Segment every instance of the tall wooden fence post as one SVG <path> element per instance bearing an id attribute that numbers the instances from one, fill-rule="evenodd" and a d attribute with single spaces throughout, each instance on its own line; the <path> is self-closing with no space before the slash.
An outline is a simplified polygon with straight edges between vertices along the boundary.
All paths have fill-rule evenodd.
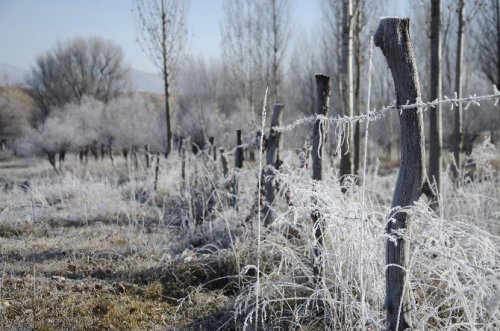
<path id="1" fill-rule="evenodd" d="M 280 119 L 284 105 L 282 104 L 274 104 L 270 127 L 270 131 L 268 141 L 266 160 L 267 166 L 265 172 L 265 198 L 266 202 L 263 210 L 264 220 L 264 224 L 267 228 L 274 220 L 274 214 L 271 207 L 274 201 L 275 195 L 274 173 L 276 168 L 277 163 L 279 160 L 279 147 L 280 133 L 273 128 L 280 125 Z"/>
<path id="2" fill-rule="evenodd" d="M 236 135 L 237 139 L 236 140 L 237 146 L 235 152 L 235 170 L 237 169 L 241 169 L 243 166 L 243 151 L 242 142 L 241 129 L 237 129 L 236 131 Z M 236 172 L 235 173 L 233 179 L 233 194 L 231 202 L 231 206 L 233 207 L 237 207 L 238 184 L 238 182 Z"/>
<path id="3" fill-rule="evenodd" d="M 316 119 L 313 130 L 312 161 L 312 179 L 316 181 L 322 181 L 322 169 L 323 147 L 326 140 L 325 137 L 325 132 L 322 121 L 320 119 Z M 313 229 L 316 243 L 313 248 L 314 257 L 313 272 L 316 284 L 320 284 L 323 274 L 323 260 L 322 256 L 323 246 L 323 230 L 324 226 L 321 222 L 321 213 L 316 209 L 311 215 L 313 222 Z M 316 115 L 326 116 L 329 108 L 330 86 L 330 77 L 323 75 L 316 75 L 317 94 Z"/>
<path id="4" fill-rule="evenodd" d="M 411 328 L 410 301 L 410 286 L 408 282 L 409 242 L 400 234 L 401 230 L 405 236 L 409 236 L 411 229 L 411 215 L 406 211 L 421 196 L 425 170 L 425 158 L 423 124 L 422 112 L 415 108 L 400 110 L 399 115 L 400 120 L 401 150 L 400 167 L 392 203 L 392 210 L 385 230 L 390 237 L 386 243 L 386 296 L 385 305 L 387 316 L 386 326 L 388 330 L 403 330 Z M 407 103 L 413 104 L 420 100 L 420 90 L 412 43 L 410 39 L 408 18 L 383 18 L 374 36 L 375 45 L 382 50 L 392 74 L 395 88 L 398 109 Z"/>

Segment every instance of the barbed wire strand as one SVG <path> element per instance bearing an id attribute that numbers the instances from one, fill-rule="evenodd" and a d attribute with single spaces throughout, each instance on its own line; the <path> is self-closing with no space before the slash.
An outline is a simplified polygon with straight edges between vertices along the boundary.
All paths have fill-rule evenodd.
<path id="1" fill-rule="evenodd" d="M 497 106 L 500 98 L 500 93 L 494 85 L 494 94 L 478 96 L 474 94 L 467 97 L 458 98 L 455 92 L 454 98 L 450 98 L 445 96 L 441 99 L 437 99 L 433 101 L 425 102 L 419 101 L 413 104 L 408 103 L 397 107 L 395 102 L 392 106 L 386 106 L 382 108 L 371 111 L 363 115 L 351 116 L 341 116 L 339 115 L 330 117 L 322 115 L 313 115 L 300 118 L 286 125 L 273 127 L 273 129 L 279 132 L 288 132 L 303 124 L 312 123 L 318 119 L 331 124 L 341 124 L 354 123 L 358 122 L 362 123 L 366 120 L 372 122 L 383 118 L 386 113 L 391 111 L 398 110 L 401 112 L 407 109 L 419 108 L 420 111 L 426 111 L 430 108 L 434 108 L 438 105 L 451 104 L 450 110 L 452 110 L 460 104 L 467 104 L 463 109 L 468 110 L 471 105 L 480 106 L 480 101 L 495 100 L 494 106 Z"/>

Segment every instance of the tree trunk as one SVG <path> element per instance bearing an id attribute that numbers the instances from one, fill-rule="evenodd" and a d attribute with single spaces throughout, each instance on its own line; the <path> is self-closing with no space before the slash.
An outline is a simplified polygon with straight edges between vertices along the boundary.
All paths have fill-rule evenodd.
<path id="1" fill-rule="evenodd" d="M 49 163 L 51 164 L 55 172 L 58 173 L 58 171 L 56 161 L 56 153 L 54 152 L 47 152 L 47 155 Z"/>
<path id="2" fill-rule="evenodd" d="M 343 0 L 342 45 L 341 70 L 342 80 L 342 84 L 344 104 L 344 115 L 351 117 L 353 114 L 353 74 L 352 70 L 353 66 L 353 50 L 352 52 L 353 44 L 352 13 L 352 0 Z M 347 176 L 353 174 L 352 165 L 352 155 L 351 150 L 353 146 L 352 139 L 353 135 L 352 124 L 348 122 L 345 127 L 342 138 L 340 166 L 340 182 L 343 184 Z"/>
<path id="3" fill-rule="evenodd" d="M 360 109 L 361 105 L 360 101 L 361 81 L 362 59 L 361 30 L 362 30 L 361 13 L 361 8 L 356 8 L 356 14 L 353 20 L 354 27 L 353 28 L 353 41 L 355 72 L 354 88 L 353 111 L 353 115 L 357 116 L 360 115 Z M 361 133 L 360 122 L 356 121 L 354 124 L 353 141 L 353 175 L 359 175 L 360 157 L 360 145 Z M 357 177 L 357 183 L 360 184 L 360 177 Z"/>
<path id="4" fill-rule="evenodd" d="M 465 23 L 464 18 L 465 4 L 464 0 L 459 0 L 458 9 L 457 7 L 458 19 L 457 46 L 456 52 L 455 85 L 455 89 L 458 98 L 462 98 L 462 61 L 463 53 L 464 31 Z M 454 121 L 454 128 L 453 151 L 454 159 L 455 163 L 452 168 L 453 177 L 458 180 L 460 168 L 460 155 L 463 144 L 463 108 L 461 103 L 455 108 Z"/>
<path id="5" fill-rule="evenodd" d="M 496 57 L 497 71 L 497 79 L 495 83 L 498 89 L 499 87 L 500 89 L 500 0 L 496 0 L 494 4 L 495 8 L 496 28 L 496 47 L 497 47 L 496 51 L 497 59 Z M 498 107 L 498 121 L 499 125 L 497 125 L 497 129 L 496 129 L 491 141 L 494 145 L 495 144 L 498 137 L 500 125 L 500 104 L 496 107 Z"/>
<path id="6" fill-rule="evenodd" d="M 411 327 L 410 302 L 410 287 L 406 272 L 409 260 L 409 243 L 397 232 L 402 231 L 406 237 L 411 234 L 411 216 L 405 211 L 400 211 L 412 206 L 421 195 L 425 171 L 425 156 L 422 112 L 414 108 L 400 111 L 401 155 L 400 168 L 391 206 L 393 211 L 387 223 L 386 232 L 391 238 L 386 241 L 386 294 L 385 307 L 387 315 L 386 325 L 389 330 L 404 330 Z M 374 36 L 375 45 L 381 48 L 392 74 L 395 88 L 398 108 L 407 103 L 413 104 L 420 99 L 420 90 L 413 49 L 409 33 L 409 19 L 393 18 L 385 18 L 380 21 L 379 26 Z"/>
<path id="7" fill-rule="evenodd" d="M 169 95 L 169 70 L 168 66 L 167 39 L 167 30 L 166 32 L 168 22 L 167 19 L 167 7 L 166 9 L 164 1 L 161 1 L 161 12 L 162 32 L 161 36 L 162 40 L 162 70 L 164 85 L 165 104 L 166 126 L 166 136 L 165 157 L 168 158 L 171 150 L 172 137 L 171 128 L 170 116 Z"/>
<path id="8" fill-rule="evenodd" d="M 111 162 L 114 167 L 115 165 L 113 154 L 113 151 L 112 142 L 109 143 L 109 147 L 108 151 Z"/>
<path id="9" fill-rule="evenodd" d="M 430 41 L 431 45 L 430 70 L 430 100 L 434 100 L 441 97 L 442 89 L 440 64 L 441 60 L 440 19 L 441 13 L 441 8 L 440 0 L 431 0 L 431 30 Z M 440 190 L 441 155 L 442 141 L 442 134 L 441 105 L 438 105 L 434 108 L 429 108 L 429 121 L 430 127 L 429 131 L 430 143 L 429 168 L 429 178 L 431 186 L 436 196 L 437 196 Z M 439 209 L 438 200 L 431 201 L 431 207 L 436 211 Z"/>
<path id="10" fill-rule="evenodd" d="M 264 225 L 267 227 L 271 225 L 274 220 L 274 214 L 271 207 L 274 201 L 275 193 L 274 173 L 279 164 L 279 151 L 280 133 L 273 129 L 275 126 L 279 126 L 281 116 L 284 105 L 280 104 L 275 104 L 273 108 L 273 112 L 270 125 L 270 130 L 266 160 L 266 172 L 265 181 L 266 203 L 263 210 L 264 220 Z"/>
<path id="11" fill-rule="evenodd" d="M 323 148 L 326 141 L 326 134 L 322 123 L 320 119 L 316 119 L 313 130 L 312 163 L 312 179 L 316 181 L 322 181 L 322 168 Z M 311 215 L 313 222 L 313 229 L 316 243 L 313 248 L 314 257 L 313 274 L 317 285 L 321 282 L 323 275 L 323 265 L 324 263 L 322 255 L 323 247 L 323 232 L 324 225 L 320 222 L 322 217 L 319 211 L 315 210 Z M 317 95 L 316 114 L 325 116 L 327 114 L 329 106 L 330 86 L 330 80 L 328 76 L 320 75 L 316 75 Z M 316 200 L 312 202 L 316 204 Z"/>
<path id="12" fill-rule="evenodd" d="M 100 150 L 101 156 L 101 160 L 104 160 L 105 155 L 106 151 L 105 144 L 103 143 L 101 143 Z"/>
<path id="13" fill-rule="evenodd" d="M 59 150 L 59 169 L 62 170 L 64 162 L 65 162 L 66 151 L 65 150 L 61 150 L 60 152 Z"/>

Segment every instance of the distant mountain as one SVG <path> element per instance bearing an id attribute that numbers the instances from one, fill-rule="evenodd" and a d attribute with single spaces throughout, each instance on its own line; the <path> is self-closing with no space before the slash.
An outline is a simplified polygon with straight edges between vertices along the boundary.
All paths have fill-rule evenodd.
<path id="1" fill-rule="evenodd" d="M 25 82 L 24 82 L 27 71 L 26 69 L 16 66 L 4 63 L 0 63 L 0 85 L 25 85 Z"/>
<path id="2" fill-rule="evenodd" d="M 162 93 L 163 89 L 162 80 L 158 74 L 141 71 L 142 70 L 131 69 L 130 74 L 132 89 L 139 92 Z M 18 85 L 25 86 L 25 77 L 28 72 L 28 70 L 17 66 L 4 63 L 0 63 L 0 86 L 13 85 Z"/>

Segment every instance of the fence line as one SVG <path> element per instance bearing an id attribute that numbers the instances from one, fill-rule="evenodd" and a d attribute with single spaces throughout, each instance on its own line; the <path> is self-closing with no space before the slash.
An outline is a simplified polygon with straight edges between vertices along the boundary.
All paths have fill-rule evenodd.
<path id="1" fill-rule="evenodd" d="M 363 123 L 366 119 L 370 122 L 378 120 L 384 116 L 388 111 L 399 110 L 400 112 L 406 109 L 412 109 L 418 107 L 420 111 L 426 111 L 430 108 L 434 108 L 438 105 L 451 104 L 450 110 L 452 110 L 460 104 L 466 103 L 464 110 L 466 110 L 472 105 L 480 106 L 479 102 L 489 100 L 495 100 L 494 106 L 498 105 L 500 97 L 500 92 L 494 85 L 494 94 L 478 96 L 474 94 L 468 97 L 458 98 L 456 94 L 454 98 L 450 98 L 445 96 L 441 99 L 437 99 L 433 101 L 425 102 L 420 101 L 413 104 L 408 104 L 402 105 L 398 108 L 395 104 L 371 111 L 364 115 L 350 116 L 352 117 L 339 115 L 329 117 L 321 115 L 313 115 L 300 118 L 284 126 L 273 127 L 273 129 L 279 132 L 288 132 L 303 124 L 312 123 L 318 119 L 325 122 L 329 122 L 329 124 L 341 124 L 354 123 L 358 122 Z"/>

